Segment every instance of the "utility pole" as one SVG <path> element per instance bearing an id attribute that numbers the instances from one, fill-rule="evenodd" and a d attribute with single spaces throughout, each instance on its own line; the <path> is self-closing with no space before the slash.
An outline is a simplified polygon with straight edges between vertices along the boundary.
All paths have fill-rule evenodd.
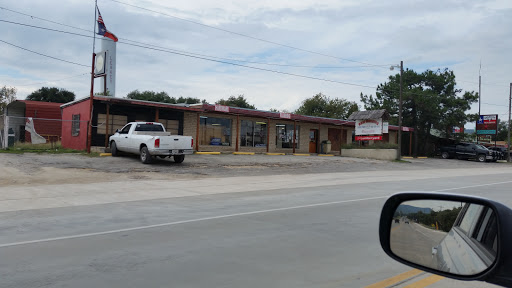
<path id="1" fill-rule="evenodd" d="M 512 96 L 512 83 L 510 83 L 509 102 L 509 110 L 508 129 L 508 137 L 507 142 L 508 146 L 507 151 L 507 162 L 509 162 L 511 161 L 510 156 L 510 151 L 511 151 L 510 147 L 511 127 L 511 114 Z"/>
<path id="2" fill-rule="evenodd" d="M 478 115 L 480 118 L 481 112 L 481 63 L 480 61 L 479 76 L 479 102 L 479 111 Z M 476 141 L 477 145 L 479 142 L 477 130 L 475 125 Z"/>
<path id="3" fill-rule="evenodd" d="M 399 105 L 399 119 L 398 142 L 397 160 L 401 160 L 401 156 L 402 136 L 402 102 L 403 78 L 403 61 L 401 61 L 400 64 L 400 86 Z"/>

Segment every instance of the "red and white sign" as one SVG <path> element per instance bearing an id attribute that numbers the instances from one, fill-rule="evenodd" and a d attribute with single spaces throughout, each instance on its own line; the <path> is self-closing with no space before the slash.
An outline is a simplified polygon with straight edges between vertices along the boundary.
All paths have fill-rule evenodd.
<path id="1" fill-rule="evenodd" d="M 367 119 L 363 120 L 356 120 L 355 127 L 355 135 L 381 135 L 383 130 L 383 124 L 382 119 Z"/>
<path id="2" fill-rule="evenodd" d="M 280 118 L 289 119 L 291 119 L 291 115 L 290 113 L 286 113 L 280 112 Z"/>
<path id="3" fill-rule="evenodd" d="M 382 136 L 355 136 L 355 140 L 358 141 L 375 140 L 382 140 Z"/>
<path id="4" fill-rule="evenodd" d="M 497 115 L 484 115 L 480 116 L 483 118 L 483 124 L 496 124 L 497 120 Z"/>
<path id="5" fill-rule="evenodd" d="M 403 127 L 402 125 L 402 131 L 407 132 L 412 131 L 412 129 L 408 127 Z"/>
<path id="6" fill-rule="evenodd" d="M 229 112 L 229 106 L 219 105 L 220 104 L 215 104 L 215 111 L 222 112 L 230 113 Z"/>

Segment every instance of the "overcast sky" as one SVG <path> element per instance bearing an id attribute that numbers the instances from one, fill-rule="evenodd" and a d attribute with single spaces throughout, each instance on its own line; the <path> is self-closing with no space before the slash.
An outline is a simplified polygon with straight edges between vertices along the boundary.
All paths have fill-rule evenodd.
<path id="1" fill-rule="evenodd" d="M 214 1 L 208 0 L 172 1 L 140 0 L 98 0 L 98 5 L 107 28 L 118 37 L 116 97 L 124 97 L 132 90 L 166 91 L 170 96 L 196 97 L 212 103 L 221 98 L 242 94 L 259 109 L 266 110 L 271 108 L 292 111 L 305 99 L 320 92 L 330 96 L 360 102 L 359 93 L 375 94 L 375 87 L 400 69 L 390 71 L 389 67 L 404 61 L 404 67 L 419 72 L 429 69 L 448 68 L 455 72 L 459 89 L 478 92 L 479 65 L 482 61 L 482 114 L 498 114 L 501 119 L 507 119 L 509 84 L 512 80 L 512 1 L 433 0 L 417 1 L 368 1 L 322 0 L 320 4 L 307 0 Z M 51 59 L 0 42 L 0 84 L 18 88 L 17 99 L 24 99 L 27 95 L 43 86 L 55 86 L 73 91 L 79 99 L 89 95 L 91 55 L 93 47 L 94 0 L 39 1 L 31 0 L 0 0 L 0 20 L 9 21 L 83 34 L 87 37 L 43 30 L 0 21 L 0 40 L 43 54 L 84 65 L 80 66 Z M 129 40 L 137 41 L 170 49 L 233 60 L 221 60 L 250 66 L 334 81 L 330 82 L 303 78 L 197 59 L 123 44 Z M 39 18 L 74 26 L 83 30 L 62 26 Z M 474 104 L 471 112 L 478 112 L 478 104 Z M 96 51 L 101 48 L 96 40 Z M 139 6 L 151 11 L 127 5 Z"/>

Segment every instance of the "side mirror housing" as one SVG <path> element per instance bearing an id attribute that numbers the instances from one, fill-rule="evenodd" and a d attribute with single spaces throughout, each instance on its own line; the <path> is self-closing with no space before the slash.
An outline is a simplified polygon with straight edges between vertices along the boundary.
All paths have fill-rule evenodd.
<path id="1" fill-rule="evenodd" d="M 392 258 L 404 264 L 432 273 L 460 280 L 478 280 L 508 287 L 512 286 L 512 244 L 512 230 L 512 210 L 500 203 L 482 198 L 463 195 L 419 192 L 393 194 L 385 203 L 381 215 L 379 229 L 380 243 L 385 252 Z"/>

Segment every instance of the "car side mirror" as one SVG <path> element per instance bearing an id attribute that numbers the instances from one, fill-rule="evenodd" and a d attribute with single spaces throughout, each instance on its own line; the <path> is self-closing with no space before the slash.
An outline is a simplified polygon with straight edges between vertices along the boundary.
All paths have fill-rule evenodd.
<path id="1" fill-rule="evenodd" d="M 433 273 L 461 280 L 480 280 L 508 287 L 512 286 L 512 245 L 512 234 L 509 229 L 512 224 L 512 210 L 502 204 L 486 199 L 462 195 L 433 193 L 401 193 L 391 196 L 385 203 L 381 214 L 379 230 L 381 246 L 390 257 L 404 264 Z"/>

